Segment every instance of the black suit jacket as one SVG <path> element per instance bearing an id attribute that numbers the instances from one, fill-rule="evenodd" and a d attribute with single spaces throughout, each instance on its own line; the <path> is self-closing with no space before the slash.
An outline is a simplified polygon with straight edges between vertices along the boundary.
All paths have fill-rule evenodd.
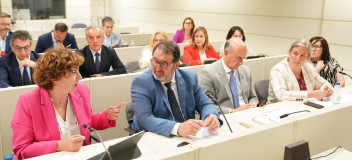
<path id="1" fill-rule="evenodd" d="M 53 48 L 53 42 L 51 32 L 44 34 L 39 37 L 37 43 L 35 50 L 35 52 L 39 53 L 43 53 L 44 52 L 49 48 Z M 69 33 L 68 32 L 63 42 L 63 44 L 65 47 L 69 45 L 72 45 L 68 48 L 77 49 L 78 51 L 78 48 L 75 37 L 73 34 Z"/>
<path id="2" fill-rule="evenodd" d="M 21 73 L 20 70 L 18 62 L 14 53 L 15 52 L 11 52 L 11 53 L 5 55 L 0 58 L 0 80 L 1 86 L 5 88 L 11 86 L 23 86 Z M 36 61 L 39 57 L 40 56 L 36 53 L 32 51 L 30 57 L 30 58 L 32 61 Z M 31 76 L 31 83 L 34 84 L 32 74 L 33 76 L 33 68 L 30 68 Z"/>
<path id="3" fill-rule="evenodd" d="M 94 60 L 94 58 L 91 51 L 89 47 L 89 45 L 87 45 L 87 46 L 80 50 L 80 53 L 85 59 L 84 63 L 80 66 L 79 70 L 82 76 L 82 77 L 86 78 L 89 77 L 94 74 L 101 74 L 104 76 L 114 75 L 127 73 L 125 67 L 118 57 L 114 49 L 102 45 L 101 52 L 101 60 L 99 72 L 96 72 Z M 110 69 L 110 65 L 113 69 L 114 70 L 110 71 L 109 72 Z"/>

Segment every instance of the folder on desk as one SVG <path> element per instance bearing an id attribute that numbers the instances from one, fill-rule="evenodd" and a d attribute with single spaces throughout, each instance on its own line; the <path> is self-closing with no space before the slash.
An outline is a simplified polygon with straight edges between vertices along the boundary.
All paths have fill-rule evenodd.
<path id="1" fill-rule="evenodd" d="M 114 160 L 126 160 L 138 158 L 141 154 L 141 152 L 138 147 L 137 144 L 145 132 L 143 131 L 140 132 L 135 134 L 122 141 L 110 146 L 109 147 L 108 149 L 113 159 Z M 94 156 L 87 160 L 109 160 L 109 158 L 105 151 L 97 155 L 95 156 Z"/>

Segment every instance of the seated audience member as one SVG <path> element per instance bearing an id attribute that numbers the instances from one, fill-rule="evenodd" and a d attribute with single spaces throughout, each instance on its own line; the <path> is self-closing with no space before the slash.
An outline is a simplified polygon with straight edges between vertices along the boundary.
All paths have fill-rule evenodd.
<path id="1" fill-rule="evenodd" d="M 222 123 L 217 112 L 212 103 L 204 93 L 198 83 L 197 75 L 194 71 L 178 69 L 180 56 L 179 48 L 177 44 L 171 41 L 167 41 L 158 43 L 153 50 L 153 57 L 151 60 L 151 68 L 134 79 L 131 86 L 131 96 L 135 114 L 129 122 L 130 127 L 136 131 L 144 130 L 170 137 L 174 135 L 185 136 L 191 135 L 195 136 L 198 131 L 203 127 L 207 127 L 212 131 L 217 130 Z M 199 112 L 202 120 L 195 120 L 195 111 Z"/>
<path id="2" fill-rule="evenodd" d="M 311 98 L 322 99 L 325 97 L 330 97 L 332 94 L 332 88 L 331 84 L 319 75 L 315 70 L 313 66 L 309 63 L 311 55 L 311 47 L 310 43 L 302 39 L 294 42 L 289 50 L 289 56 L 282 61 L 277 64 L 271 69 L 270 74 L 269 92 L 268 99 L 268 103 L 274 103 L 280 101 L 287 100 L 306 101 L 307 98 Z"/>
<path id="3" fill-rule="evenodd" d="M 195 25 L 193 19 L 190 17 L 188 17 L 184 19 L 182 29 L 176 31 L 175 36 L 174 34 L 173 41 L 176 43 L 191 43 L 192 40 L 191 40 Z"/>
<path id="4" fill-rule="evenodd" d="M 234 26 L 230 28 L 226 37 L 226 41 L 230 39 L 231 38 L 237 38 L 243 41 L 244 43 L 246 39 L 245 36 L 244 32 L 242 28 L 238 26 Z M 259 55 L 247 44 L 246 43 L 247 51 L 247 56 L 254 56 Z M 221 47 L 221 49 L 220 54 L 222 58 L 224 51 L 224 46 L 225 42 Z"/>
<path id="5" fill-rule="evenodd" d="M 0 58 L 0 83 L 3 88 L 10 87 L 29 85 L 34 84 L 33 81 L 32 75 L 35 62 L 40 56 L 32 50 L 32 38 L 28 31 L 22 30 L 17 31 L 13 32 L 9 42 L 10 42 L 10 47 L 12 48 L 12 52 Z"/>
<path id="6" fill-rule="evenodd" d="M 214 96 L 220 106 L 228 109 L 223 109 L 224 113 L 230 113 L 243 110 L 250 108 L 256 107 L 258 100 L 252 89 L 252 78 L 250 70 L 247 66 L 242 65 L 243 61 L 246 57 L 247 50 L 245 45 L 242 40 L 232 38 L 226 42 L 225 46 L 224 57 L 221 59 L 209 65 L 202 70 L 200 76 L 200 84 L 204 92 Z"/>
<path id="7" fill-rule="evenodd" d="M 54 30 L 48 33 L 41 35 L 38 39 L 37 44 L 35 50 L 38 53 L 42 53 L 46 51 L 47 49 L 52 48 L 65 48 L 78 49 L 78 48 L 74 34 L 68 33 L 68 28 L 66 24 L 64 23 L 57 23 L 55 26 Z"/>
<path id="8" fill-rule="evenodd" d="M 322 37 L 318 37 L 318 36 L 310 39 L 310 43 L 312 44 L 312 57 L 311 61 L 314 66 L 317 73 L 331 84 L 334 86 L 336 82 L 340 82 L 341 87 L 345 87 L 345 83 L 344 76 L 338 72 L 343 70 L 343 68 L 338 64 L 337 60 L 332 57 L 331 56 L 329 49 L 328 42 Z"/>
<path id="9" fill-rule="evenodd" d="M 107 16 L 102 19 L 102 23 L 104 32 L 104 41 L 103 45 L 107 46 L 105 47 L 110 47 L 116 45 L 120 45 L 120 46 L 124 45 L 128 45 L 127 44 L 121 37 L 120 33 L 116 32 L 113 32 L 114 22 L 114 20 L 110 17 Z"/>
<path id="10" fill-rule="evenodd" d="M 12 32 L 10 29 L 11 29 L 11 16 L 8 14 L 4 12 L 0 12 L 0 51 L 3 52 L 4 50 L 5 54 L 8 54 L 12 52 L 10 45 L 10 39 Z"/>
<path id="11" fill-rule="evenodd" d="M 126 104 L 125 102 L 115 107 L 111 106 L 105 111 L 95 114 L 92 110 L 90 103 L 90 93 L 86 83 L 78 83 L 82 78 L 77 68 L 83 63 L 83 58 L 78 54 L 67 49 L 49 49 L 41 58 L 37 60 L 36 69 L 34 72 L 34 80 L 39 87 L 21 96 L 17 103 L 14 115 L 11 122 L 13 133 L 13 140 L 12 145 L 15 155 L 15 159 L 24 159 L 56 152 L 61 151 L 65 151 L 74 152 L 79 151 L 82 145 L 90 145 L 90 140 L 89 129 L 83 128 L 82 125 L 86 124 L 96 129 L 101 130 L 111 127 L 115 127 L 116 123 L 121 107 Z"/>
<path id="12" fill-rule="evenodd" d="M 192 37 L 192 44 L 189 45 L 184 47 L 183 63 L 186 63 L 191 62 L 190 66 L 198 65 L 202 65 L 203 64 L 205 60 L 216 60 L 221 58 L 218 53 L 214 50 L 213 46 L 209 43 L 208 35 L 206 29 L 203 27 L 197 27 L 194 32 L 193 36 Z"/>
<path id="13" fill-rule="evenodd" d="M 142 52 L 142 56 L 139 60 L 139 64 L 140 68 L 149 68 L 150 64 L 150 61 L 152 57 L 152 51 L 156 44 L 157 44 L 162 41 L 167 41 L 168 39 L 166 32 L 162 31 L 156 31 L 151 37 L 149 44 L 150 45 L 145 48 L 144 48 Z"/>
<path id="14" fill-rule="evenodd" d="M 81 74 L 84 78 L 90 77 L 94 77 L 107 76 L 112 75 L 123 74 L 127 72 L 124 66 L 118 57 L 114 49 L 102 45 L 104 40 L 103 32 L 101 28 L 93 26 L 91 26 L 86 29 L 86 38 L 88 45 L 79 51 L 84 56 L 84 62 L 82 66 L 80 66 L 79 70 Z M 111 66 L 114 69 L 111 71 L 109 71 Z"/>

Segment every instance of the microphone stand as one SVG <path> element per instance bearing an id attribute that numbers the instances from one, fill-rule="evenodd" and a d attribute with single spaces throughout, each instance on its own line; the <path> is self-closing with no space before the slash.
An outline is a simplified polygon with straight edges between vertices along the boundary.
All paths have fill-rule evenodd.
<path id="1" fill-rule="evenodd" d="M 224 113 L 220 105 L 219 106 L 216 99 L 210 94 L 208 93 L 207 95 L 210 99 L 214 101 L 215 105 L 218 105 L 219 107 L 222 114 L 223 115 L 226 122 L 232 134 L 233 132 L 230 126 Z"/>
<path id="2" fill-rule="evenodd" d="M 339 71 L 339 73 L 347 76 L 351 78 L 352 80 L 352 77 L 348 74 L 342 71 Z"/>
<path id="3" fill-rule="evenodd" d="M 96 135 L 97 134 L 100 141 L 104 147 L 108 156 L 110 160 L 114 160 L 113 159 L 110 153 L 106 147 L 103 140 L 102 139 L 98 131 L 92 127 L 87 125 L 88 124 L 83 124 L 83 128 L 86 128 L 90 130 L 91 131 L 95 131 Z"/>
<path id="4" fill-rule="evenodd" d="M 301 110 L 303 111 L 298 111 L 285 114 L 281 115 L 280 118 L 281 119 L 286 117 L 292 114 L 303 112 L 311 112 L 308 110 Z"/>

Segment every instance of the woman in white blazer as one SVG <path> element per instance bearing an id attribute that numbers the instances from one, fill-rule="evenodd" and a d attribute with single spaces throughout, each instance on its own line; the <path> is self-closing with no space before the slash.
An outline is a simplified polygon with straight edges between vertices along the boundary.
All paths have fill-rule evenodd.
<path id="1" fill-rule="evenodd" d="M 314 68 L 310 62 L 311 54 L 311 44 L 305 40 L 301 39 L 294 42 L 289 50 L 289 57 L 280 62 L 271 69 L 270 74 L 269 92 L 268 101 L 269 103 L 273 103 L 285 100 L 304 101 L 308 98 L 322 99 L 325 97 L 330 97 L 332 94 L 332 87 L 330 83 L 323 78 L 316 72 Z"/>

